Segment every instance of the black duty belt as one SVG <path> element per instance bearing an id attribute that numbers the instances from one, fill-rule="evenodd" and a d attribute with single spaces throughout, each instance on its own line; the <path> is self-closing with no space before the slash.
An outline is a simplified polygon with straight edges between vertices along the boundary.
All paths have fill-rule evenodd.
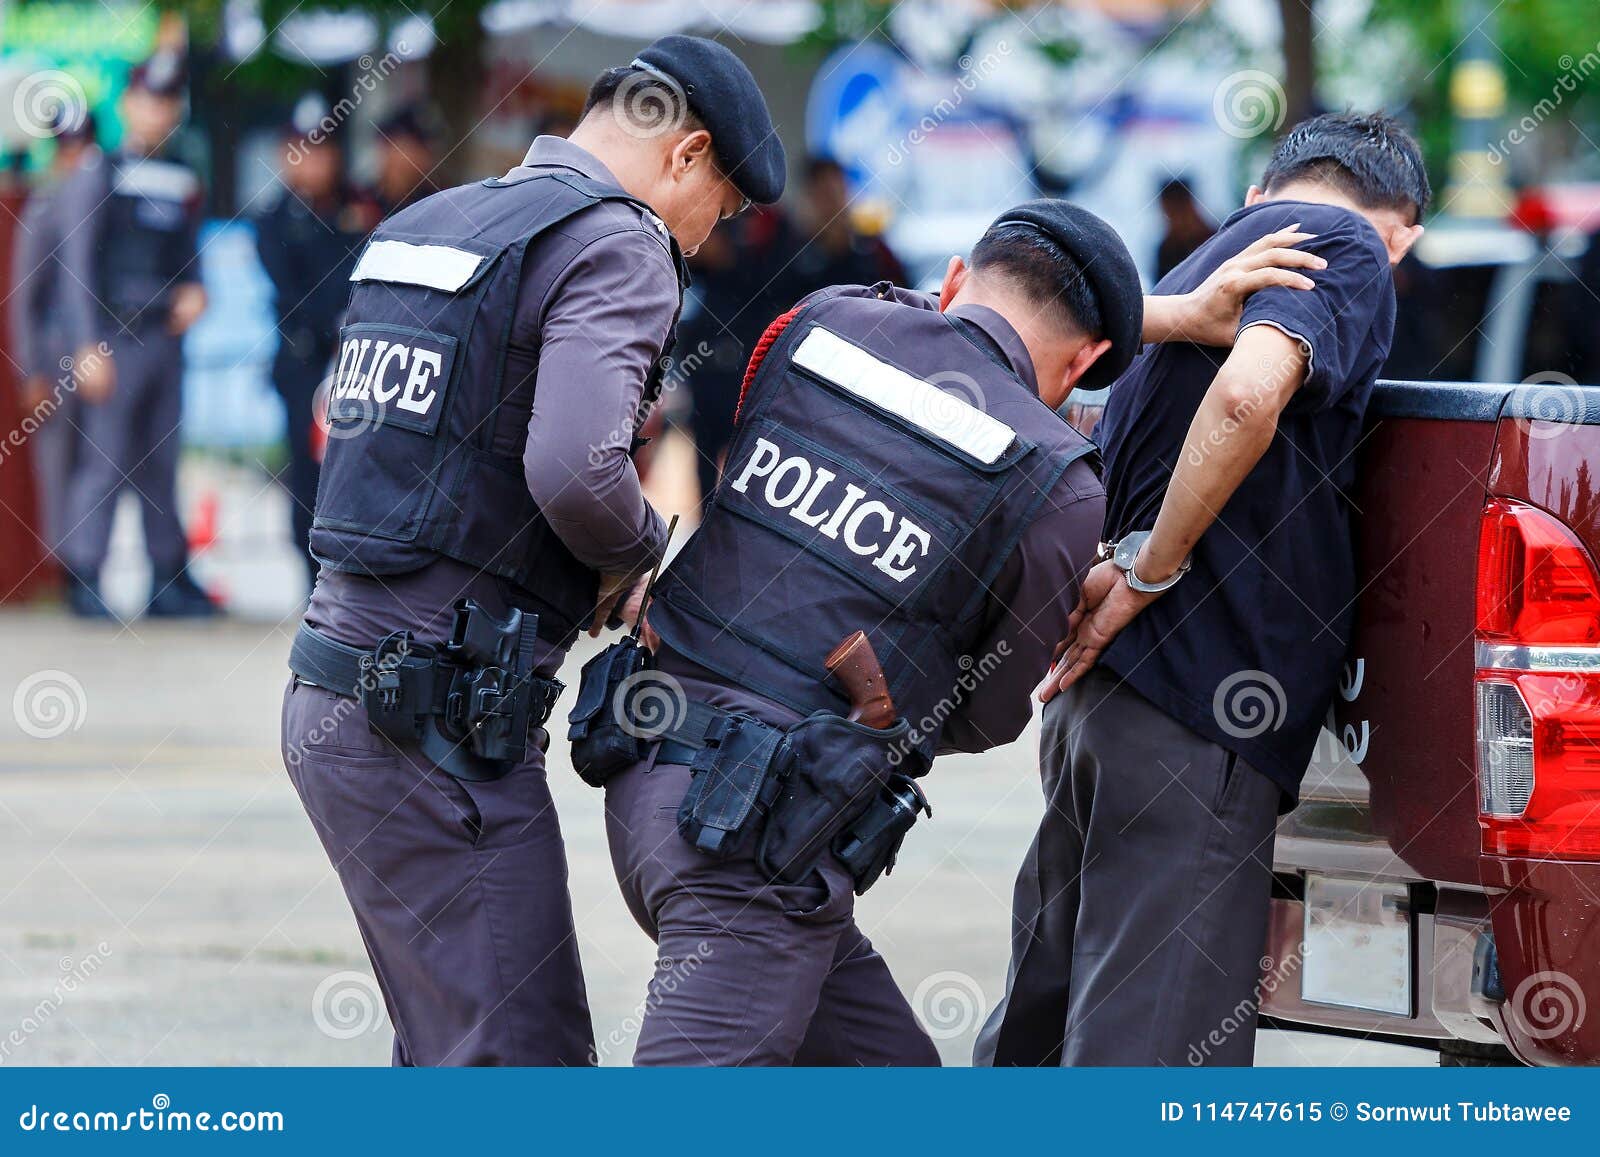
<path id="1" fill-rule="evenodd" d="M 688 701 L 679 722 L 668 730 L 659 734 L 656 762 L 692 765 L 698 753 L 713 743 L 736 716 L 731 713 L 699 701 Z M 635 724 L 647 733 L 647 723 L 638 720 Z M 755 722 L 747 716 L 742 716 L 748 722 Z"/>
<path id="2" fill-rule="evenodd" d="M 469 780 L 493 780 L 524 758 L 530 732 L 542 747 L 548 741 L 541 731 L 564 685 L 531 672 L 535 617 L 514 612 L 505 624 L 491 618 L 469 600 L 457 605 L 457 627 L 451 641 L 442 648 L 416 643 L 407 632 L 395 632 L 370 649 L 346 645 L 302 624 L 292 645 L 288 665 L 300 680 L 361 702 L 373 730 L 397 742 L 419 742 L 425 755 L 452 775 Z"/>

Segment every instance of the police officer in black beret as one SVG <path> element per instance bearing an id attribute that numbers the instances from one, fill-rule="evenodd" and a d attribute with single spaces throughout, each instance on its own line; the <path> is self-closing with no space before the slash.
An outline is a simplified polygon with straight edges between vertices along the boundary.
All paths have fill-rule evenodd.
<path id="1" fill-rule="evenodd" d="M 310 544 L 321 571 L 291 657 L 282 743 L 287 769 L 348 894 L 395 1027 L 397 1064 L 592 1064 L 593 1040 L 567 889 L 564 849 L 544 769 L 545 719 L 559 686 L 552 677 L 580 629 L 598 629 L 667 545 L 664 520 L 644 501 L 631 455 L 636 429 L 658 392 L 682 296 L 683 257 L 750 200 L 774 201 L 784 189 L 785 160 L 754 77 L 729 50 L 708 41 L 672 35 L 598 78 L 571 138 L 538 137 L 523 163 L 502 177 L 446 190 L 399 211 L 378 227 L 349 277 L 354 286 L 334 357 L 327 444 Z"/>
<path id="2" fill-rule="evenodd" d="M 1124 244 L 1102 220 L 1062 200 L 1034 200 L 1000 215 L 966 259 L 952 258 L 937 296 L 880 285 L 819 290 L 773 323 L 756 348 L 724 474 L 700 527 L 662 578 L 647 613 L 654 663 L 615 686 L 608 705 L 583 686 L 572 720 L 575 765 L 605 788 L 613 860 L 627 904 L 660 951 L 634 1062 L 645 1065 L 938 1064 L 938 1055 L 884 962 L 853 920 L 853 901 L 892 866 L 902 838 L 928 807 L 919 782 L 938 753 L 982 751 L 1014 740 L 1030 718 L 1030 692 L 1073 608 L 1080 578 L 1094 562 L 1105 507 L 1092 444 L 1055 413 L 1075 387 L 1109 387 L 1147 339 L 1231 344 L 1243 296 L 1288 274 L 1252 252 L 1189 297 L 1141 299 L 1138 275 Z"/>
<path id="3" fill-rule="evenodd" d="M 314 399 L 331 365 L 349 287 L 348 277 L 367 233 L 377 222 L 376 207 L 349 187 L 344 178 L 344 156 L 337 125 L 319 96 L 303 98 L 284 127 L 280 174 L 282 194 L 256 221 L 256 249 L 272 284 L 278 341 L 270 379 L 284 406 L 289 463 L 286 478 L 294 543 L 308 563 L 310 583 L 315 581 L 317 566 L 308 549 L 318 478 Z"/>

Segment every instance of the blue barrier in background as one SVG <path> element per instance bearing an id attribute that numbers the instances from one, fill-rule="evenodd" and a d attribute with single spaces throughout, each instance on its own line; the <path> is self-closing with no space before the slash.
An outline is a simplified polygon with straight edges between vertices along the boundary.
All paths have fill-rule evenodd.
<path id="1" fill-rule="evenodd" d="M 283 438 L 285 417 L 268 375 L 278 342 L 272 305 L 273 289 L 257 255 L 254 226 L 247 221 L 209 221 L 200 236 L 202 277 L 209 299 L 207 310 L 185 341 L 184 442 L 189 446 L 220 449 L 276 443 Z"/>

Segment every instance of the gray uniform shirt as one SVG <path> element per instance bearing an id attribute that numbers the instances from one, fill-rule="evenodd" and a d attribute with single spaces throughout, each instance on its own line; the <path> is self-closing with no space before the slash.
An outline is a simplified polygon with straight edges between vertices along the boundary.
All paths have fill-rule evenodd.
<path id="1" fill-rule="evenodd" d="M 74 352 L 57 310 L 62 291 L 61 249 L 70 225 L 61 203 L 61 190 L 58 183 L 47 181 L 39 183 L 27 202 L 16 234 L 12 265 L 12 295 L 9 305 L 9 330 L 12 354 L 21 377 L 44 376 L 55 380 L 62 372 L 58 359 Z"/>
<path id="2" fill-rule="evenodd" d="M 528 491 L 572 555 L 599 572 L 645 571 L 666 548 L 665 522 L 643 497 L 630 450 L 646 380 L 661 355 L 679 305 L 680 291 L 664 224 L 626 202 L 604 202 L 586 209 L 533 243 L 525 261 L 507 365 L 507 380 L 534 378 L 533 402 L 523 463 Z M 499 616 L 510 606 L 501 581 L 443 557 L 412 573 L 374 578 L 322 569 L 307 612 L 306 623 L 349 645 L 370 646 L 392 631 L 411 630 L 421 642 L 438 643 L 450 635 L 455 600 L 468 596 Z M 614 184 L 616 180 L 594 156 L 560 137 L 539 137 L 519 169 L 559 167 Z M 541 641 L 539 665 L 547 674 L 559 665 L 562 651 Z"/>
<path id="3" fill-rule="evenodd" d="M 1068 466 L 995 580 L 985 611 L 985 632 L 971 652 L 975 660 L 993 654 L 999 659 L 992 672 L 962 698 L 941 729 L 939 752 L 978 752 L 1009 743 L 1020 735 L 1032 715 L 1031 691 L 1044 674 L 1078 597 L 1081 580 L 1093 563 L 1104 519 L 1105 494 L 1091 461 L 1083 458 Z M 743 711 L 778 725 L 792 723 L 799 717 L 786 707 L 727 683 L 680 654 L 664 648 L 658 665 L 681 681 L 687 696 L 727 710 Z M 972 335 L 986 342 L 1035 393 L 1039 388 L 1032 361 L 1021 338 L 999 313 L 984 306 L 958 306 L 949 313 Z M 903 304 L 926 309 L 939 308 L 931 295 L 895 289 L 894 297 Z"/>

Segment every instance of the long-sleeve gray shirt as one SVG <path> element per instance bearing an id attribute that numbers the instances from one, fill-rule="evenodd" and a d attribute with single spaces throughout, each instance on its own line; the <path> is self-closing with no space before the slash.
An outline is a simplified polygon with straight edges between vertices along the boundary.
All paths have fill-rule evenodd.
<path id="1" fill-rule="evenodd" d="M 15 238 L 8 317 L 11 355 L 20 378 L 43 376 L 56 379 L 61 373 L 59 359 L 75 350 L 63 311 L 63 300 L 69 284 L 62 267 L 63 249 L 69 233 L 79 224 L 68 212 L 70 198 L 63 199 L 63 184 L 72 179 L 71 172 L 59 178 L 41 180 L 27 201 Z M 98 164 L 99 150 L 90 150 L 81 163 Z"/>
<path id="2" fill-rule="evenodd" d="M 985 608 L 985 631 L 970 651 L 976 668 L 989 672 L 968 691 L 952 689 L 953 712 L 947 717 L 940 736 L 939 752 L 978 752 L 1009 743 L 1020 735 L 1032 715 L 1031 691 L 1046 671 L 1078 597 L 1081 580 L 1093 563 L 1104 519 L 1105 493 L 1089 459 L 1080 459 L 1067 468 L 994 582 Z M 782 726 L 798 719 L 791 710 L 725 681 L 668 649 L 660 657 L 660 667 L 680 679 L 688 696 L 728 710 L 744 711 Z M 998 312 L 981 306 L 957 306 L 949 315 L 972 336 L 986 342 L 1033 391 L 1038 389 L 1033 363 L 1019 335 Z M 937 300 L 930 295 L 895 289 L 896 300 L 917 308 L 938 309 Z M 866 292 L 854 287 L 819 291 L 823 294 Z"/>
<path id="3" fill-rule="evenodd" d="M 645 500 L 629 449 L 638 423 L 645 383 L 668 338 L 681 294 L 663 224 L 631 204 L 603 201 L 536 240 L 528 252 L 512 327 L 506 374 L 509 382 L 534 378 L 533 404 L 523 459 L 527 489 L 572 555 L 596 571 L 631 573 L 646 569 L 666 548 L 665 522 Z M 408 629 L 426 643 L 449 636 L 454 600 L 470 596 L 498 615 L 509 605 L 498 581 L 447 558 L 408 574 L 374 579 L 322 569 L 307 615 L 307 623 L 353 646 L 373 643 L 391 631 Z M 560 167 L 615 184 L 615 178 L 589 153 L 561 138 L 539 137 L 528 152 L 523 168 Z M 560 660 L 552 647 L 540 659 L 546 669 Z"/>

